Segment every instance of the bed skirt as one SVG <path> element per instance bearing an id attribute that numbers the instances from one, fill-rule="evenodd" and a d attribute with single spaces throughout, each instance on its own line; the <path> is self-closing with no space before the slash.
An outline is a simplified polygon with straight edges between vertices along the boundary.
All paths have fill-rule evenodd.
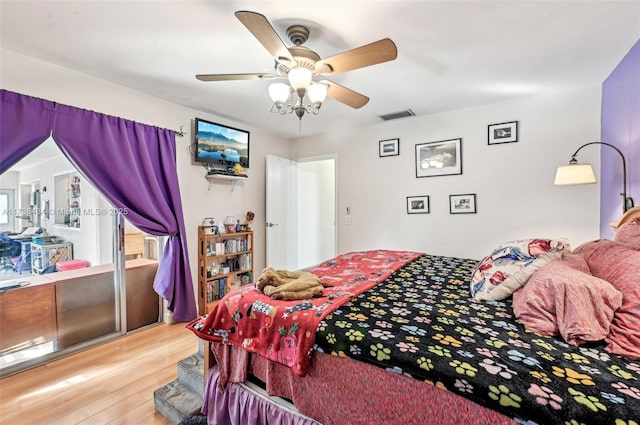
<path id="1" fill-rule="evenodd" d="M 213 343 L 213 350 L 218 365 L 215 380 L 207 383 L 205 401 L 210 424 L 225 423 L 247 423 L 243 422 L 218 422 L 209 403 L 216 403 L 222 389 L 226 392 L 235 383 L 245 382 L 250 374 L 264 383 L 267 394 L 292 400 L 295 407 L 303 414 L 325 425 L 368 425 L 375 423 L 390 425 L 458 425 L 462 423 L 469 425 L 517 425 L 517 421 L 434 385 L 348 358 L 335 356 L 315 351 L 312 355 L 312 365 L 306 377 L 298 377 L 287 367 L 233 346 Z"/>
<path id="2" fill-rule="evenodd" d="M 221 393 L 218 389 L 220 374 L 217 366 L 210 369 L 205 388 L 204 402 L 202 412 L 207 416 L 209 424 L 265 425 L 273 424 L 286 425 L 322 425 L 312 419 L 305 417 L 290 409 L 284 403 L 277 403 L 272 399 L 260 393 L 259 388 L 249 384 L 240 384 L 230 383 Z"/>

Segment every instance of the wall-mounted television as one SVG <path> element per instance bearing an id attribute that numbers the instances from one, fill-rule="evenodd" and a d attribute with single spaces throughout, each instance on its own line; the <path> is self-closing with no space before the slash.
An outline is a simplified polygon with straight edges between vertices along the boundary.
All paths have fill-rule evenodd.
<path id="1" fill-rule="evenodd" d="M 201 163 L 215 165 L 231 166 L 239 164 L 247 169 L 249 166 L 249 143 L 250 133 L 247 131 L 216 123 L 197 118 L 195 118 L 194 161 Z"/>

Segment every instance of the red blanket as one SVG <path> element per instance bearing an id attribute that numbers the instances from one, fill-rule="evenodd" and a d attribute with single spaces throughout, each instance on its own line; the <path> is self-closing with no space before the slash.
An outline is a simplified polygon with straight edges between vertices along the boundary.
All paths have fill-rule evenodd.
<path id="1" fill-rule="evenodd" d="M 305 376 L 310 363 L 310 354 L 314 343 L 316 330 L 320 321 L 330 313 L 351 299 L 383 281 L 395 271 L 424 254 L 421 253 L 403 251 L 374 250 L 341 255 L 307 270 L 320 277 L 322 282 L 326 286 L 323 297 L 307 300 L 285 301 L 272 300 L 251 285 L 239 288 L 226 295 L 208 315 L 191 322 L 186 326 L 201 338 L 214 342 L 221 342 L 235 345 L 290 367 L 296 375 Z"/>

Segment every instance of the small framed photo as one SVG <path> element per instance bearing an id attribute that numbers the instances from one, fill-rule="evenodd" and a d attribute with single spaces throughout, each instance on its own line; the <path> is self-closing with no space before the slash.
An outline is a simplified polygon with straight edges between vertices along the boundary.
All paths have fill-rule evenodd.
<path id="1" fill-rule="evenodd" d="M 425 214 L 429 213 L 429 196 L 408 196 L 407 199 L 407 214 Z"/>
<path id="2" fill-rule="evenodd" d="M 461 194 L 459 195 L 449 195 L 450 201 L 450 214 L 472 214 L 477 212 L 476 205 L 476 194 Z"/>
<path id="3" fill-rule="evenodd" d="M 508 122 L 496 124 L 492 124 L 488 126 L 488 144 L 491 145 L 495 144 L 512 143 L 518 141 L 518 121 L 511 121 L 513 122 Z"/>
<path id="4" fill-rule="evenodd" d="M 384 140 L 379 141 L 379 157 L 395 156 L 399 155 L 399 137 L 394 139 L 390 139 Z"/>
<path id="5" fill-rule="evenodd" d="M 462 138 L 425 143 L 415 145 L 416 149 L 415 155 L 416 163 L 416 177 L 426 177 L 450 175 L 462 174 Z"/>

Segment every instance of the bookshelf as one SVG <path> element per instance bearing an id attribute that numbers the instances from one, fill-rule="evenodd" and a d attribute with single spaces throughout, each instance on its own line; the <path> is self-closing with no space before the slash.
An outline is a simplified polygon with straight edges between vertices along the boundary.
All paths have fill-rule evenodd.
<path id="1" fill-rule="evenodd" d="M 216 228 L 207 226 L 198 226 L 198 308 L 201 315 L 209 313 L 219 300 L 232 289 L 253 281 L 253 232 L 249 231 L 218 234 L 214 233 Z"/>

